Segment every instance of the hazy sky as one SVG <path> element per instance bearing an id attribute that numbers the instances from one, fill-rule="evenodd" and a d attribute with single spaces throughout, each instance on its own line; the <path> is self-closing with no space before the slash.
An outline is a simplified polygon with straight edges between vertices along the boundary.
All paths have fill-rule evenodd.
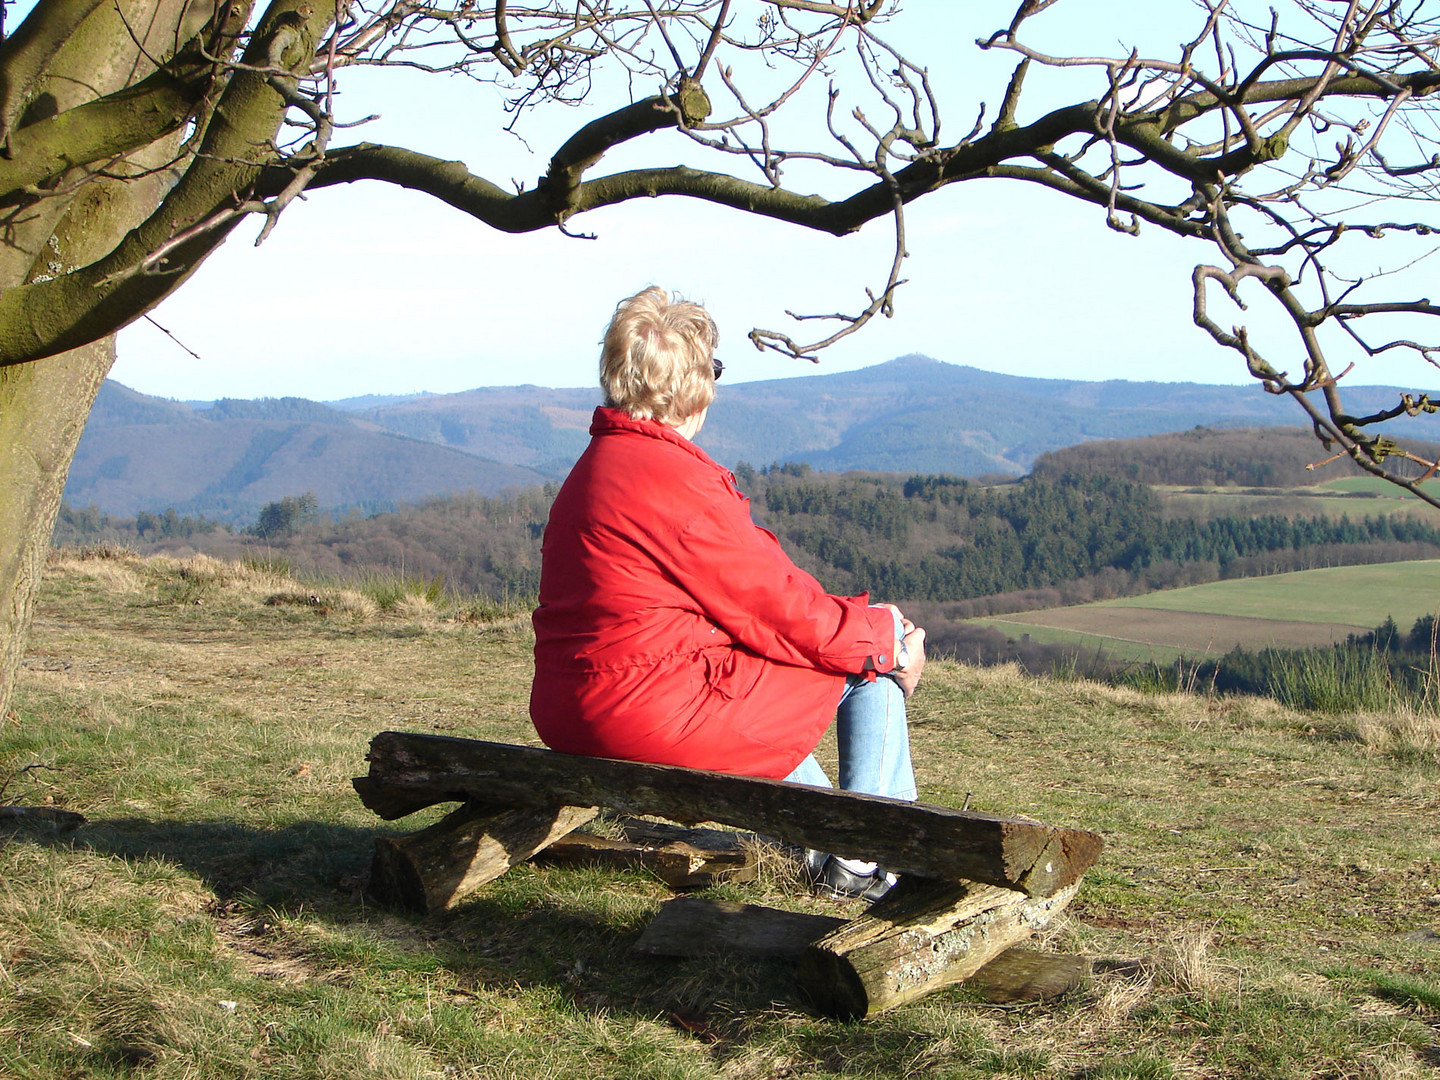
<path id="1" fill-rule="evenodd" d="M 817 367 L 754 350 L 744 335 L 756 325 L 800 335 L 783 311 L 832 312 L 863 307 L 863 288 L 882 284 L 893 239 L 889 221 L 878 221 L 840 240 L 686 199 L 642 201 L 589 214 L 573 223 L 599 239 L 575 240 L 551 232 L 511 238 L 424 196 L 374 183 L 319 191 L 292 207 L 262 248 L 252 246 L 259 224 L 246 223 L 153 318 L 201 356 L 196 360 L 145 321 L 123 331 L 114 378 L 143 392 L 184 399 L 299 395 L 319 399 L 526 383 L 573 387 L 593 384 L 598 340 L 616 300 L 654 282 L 705 303 L 720 321 L 728 381 L 813 374 Z M 1217 348 L 1190 322 L 1190 271 L 1212 252 L 1147 227 L 1137 240 L 1106 230 L 1102 211 L 1012 183 L 973 180 L 923 198 L 908 209 L 909 257 L 894 314 L 823 354 L 818 371 L 843 371 L 914 352 L 994 371 L 1050 377 L 1246 382 L 1238 357 Z M 350 116 L 381 113 L 381 119 L 335 140 L 391 142 L 466 162 L 473 171 L 503 185 L 514 177 L 532 185 L 556 145 L 596 110 L 560 109 L 525 126 L 528 144 L 497 132 L 498 100 L 493 89 L 464 80 L 404 73 L 345 71 L 339 83 Z M 969 129 L 982 99 L 994 111 L 1013 58 L 979 51 L 970 42 L 1007 22 L 1015 1 L 942 4 L 913 0 L 892 31 L 914 61 L 928 64 L 942 97 L 948 142 Z M 1118 31 L 1171 56 L 1195 9 L 1190 0 L 1069 0 L 1042 17 L 1056 44 L 1114 52 Z M 684 138 L 662 132 L 640 150 L 650 163 L 682 159 Z M 1425 377 L 1412 368 L 1374 362 L 1360 382 L 1386 382 Z M 1071 96 L 1099 94 L 1099 75 L 1071 75 Z M 626 156 L 616 152 L 598 168 L 624 167 Z"/>

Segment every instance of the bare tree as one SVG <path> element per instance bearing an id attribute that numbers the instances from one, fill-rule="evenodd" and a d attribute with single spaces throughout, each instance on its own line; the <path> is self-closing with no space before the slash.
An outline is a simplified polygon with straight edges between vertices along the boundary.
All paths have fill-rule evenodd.
<path id="1" fill-rule="evenodd" d="M 93 398 L 113 359 L 113 334 L 171 293 L 248 217 L 262 218 L 261 240 L 304 192 L 372 180 L 425 192 L 498 230 L 578 230 L 586 211 L 641 197 L 687 196 L 838 235 L 883 218 L 894 232 L 893 257 L 853 311 L 796 315 L 800 329 L 751 331 L 756 347 L 807 357 L 892 309 L 903 281 L 906 205 L 955 183 L 990 178 L 1034 184 L 1095 207 L 1097 221 L 1126 233 L 1157 227 L 1205 246 L 1193 275 L 1195 322 L 1239 356 L 1267 391 L 1292 396 L 1325 442 L 1373 472 L 1417 491 L 1406 455 L 1376 430 L 1396 415 L 1434 408 L 1426 397 L 1407 395 L 1373 416 L 1348 414 L 1329 347 L 1369 354 L 1402 349 L 1433 364 L 1437 349 L 1410 328 L 1440 310 L 1426 299 L 1395 294 L 1381 253 L 1364 250 L 1359 273 L 1351 249 L 1425 239 L 1439 159 L 1429 98 L 1440 83 L 1435 7 L 1418 0 L 1288 0 L 1275 10 L 1254 0 L 1163 0 L 1193 18 L 1193 31 L 1163 54 L 1064 55 L 1042 48 L 1045 13 L 1061 0 L 1025 0 L 1005 27 L 961 25 L 974 16 L 957 4 L 951 33 L 927 57 L 902 55 L 885 37 L 899 14 L 894 0 L 497 0 L 274 0 L 263 12 L 243 0 L 42 0 L 0 46 L 0 581 L 0 717 L 4 716 L 64 478 Z M 415 148 L 336 140 L 362 119 L 338 113 L 335 73 L 353 65 L 397 66 L 494 83 L 518 125 L 531 110 L 617 93 L 613 109 L 565 138 L 536 182 L 513 190 Z M 974 48 L 1015 54 L 1014 74 L 984 102 L 960 102 L 960 135 L 942 134 L 942 109 L 924 64 L 961 64 Z M 1284 357 L 1262 357 L 1244 326 L 1224 328 L 1211 313 L 1214 289 L 1275 304 L 1295 331 Z M 603 172 L 603 155 L 623 143 L 652 153 L 653 166 Z M 1040 67 L 1074 88 L 1064 100 L 1026 91 Z M 835 200 L 804 192 L 824 174 L 851 192 Z M 1396 336 L 1369 329 L 1388 318 L 1405 328 Z"/>

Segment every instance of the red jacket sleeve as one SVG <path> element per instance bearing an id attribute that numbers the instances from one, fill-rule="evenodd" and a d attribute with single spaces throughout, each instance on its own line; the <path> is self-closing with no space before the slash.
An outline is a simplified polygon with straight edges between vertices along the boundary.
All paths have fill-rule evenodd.
<path id="1" fill-rule="evenodd" d="M 706 616 L 738 642 L 771 660 L 838 673 L 858 673 L 868 669 L 884 672 L 894 668 L 894 618 L 888 609 L 869 608 L 866 595 L 851 598 L 828 595 L 816 579 L 792 563 L 773 534 L 752 523 L 746 499 L 728 494 L 676 532 L 667 568 L 675 577 L 678 585 L 698 603 Z"/>

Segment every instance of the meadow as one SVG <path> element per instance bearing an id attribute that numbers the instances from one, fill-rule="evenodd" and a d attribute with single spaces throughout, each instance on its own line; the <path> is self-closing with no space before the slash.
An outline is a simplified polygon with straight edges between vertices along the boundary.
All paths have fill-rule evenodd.
<path id="1" fill-rule="evenodd" d="M 1428 514 L 1428 508 L 1408 492 L 1385 481 L 1366 476 L 1340 478 L 1309 487 L 1287 488 L 1255 488 L 1182 485 L 1152 485 L 1168 517 L 1208 519 L 1226 516 L 1255 516 L 1277 514 L 1293 517 L 1323 516 L 1330 518 L 1348 517 L 1353 520 L 1379 516 L 1407 517 Z"/>
<path id="2" fill-rule="evenodd" d="M 644 874 L 520 866 L 445 916 L 418 918 L 376 908 L 363 891 L 373 837 L 389 827 L 364 811 L 350 787 L 372 734 L 390 727 L 529 743 L 530 631 L 525 613 L 395 582 L 365 590 L 294 580 L 280 566 L 132 555 L 114 550 L 52 557 L 14 710 L 0 724 L 0 776 L 5 802 L 82 811 L 90 821 L 69 834 L 19 826 L 0 833 L 0 1077 L 403 1078 L 991 1078 L 1347 1077 L 1410 1080 L 1440 1070 L 1440 727 L 1415 714 L 1305 715 L 1263 700 L 1162 694 L 936 661 L 912 702 L 912 737 L 923 799 L 1102 831 L 1108 848 L 1065 918 L 1040 945 L 1092 956 L 1096 973 L 1083 990 L 1048 1005 L 994 1007 L 951 990 L 863 1023 L 833 1023 L 807 1013 L 783 963 L 716 956 L 679 962 L 634 956 L 628 946 L 671 892 Z M 805 893 L 790 854 L 764 846 L 761 880 L 712 890 L 710 895 L 801 910 L 842 911 Z"/>
<path id="3" fill-rule="evenodd" d="M 1420 617 L 1435 614 L 1440 587 L 1440 561 L 1425 560 L 1309 570 L 1254 578 L 1234 579 L 1081 605 L 973 620 L 1017 637 L 1026 633 L 1045 643 L 1074 644 L 1086 653 L 1102 647 L 1117 659 L 1168 662 L 1183 654 L 1190 657 L 1219 656 L 1238 645 L 1254 651 L 1265 647 L 1302 648 L 1344 641 L 1349 634 L 1369 631 L 1389 617 L 1406 630 Z"/>

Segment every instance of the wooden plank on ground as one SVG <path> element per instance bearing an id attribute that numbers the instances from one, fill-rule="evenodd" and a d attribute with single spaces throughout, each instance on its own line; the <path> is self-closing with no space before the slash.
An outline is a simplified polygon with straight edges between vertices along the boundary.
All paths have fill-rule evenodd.
<path id="1" fill-rule="evenodd" d="M 877 861 L 893 872 L 935 879 L 967 879 L 1045 897 L 1074 883 L 1095 861 L 1104 843 L 1098 833 L 777 781 L 665 766 L 565 755 L 541 749 L 414 733 L 382 732 L 371 741 L 369 776 L 356 778 L 355 787 L 368 807 L 388 820 L 436 803 L 454 799 L 532 807 L 557 804 L 606 806 L 629 814 L 651 814 L 690 824 L 709 820 L 765 834 L 794 845 Z"/>

